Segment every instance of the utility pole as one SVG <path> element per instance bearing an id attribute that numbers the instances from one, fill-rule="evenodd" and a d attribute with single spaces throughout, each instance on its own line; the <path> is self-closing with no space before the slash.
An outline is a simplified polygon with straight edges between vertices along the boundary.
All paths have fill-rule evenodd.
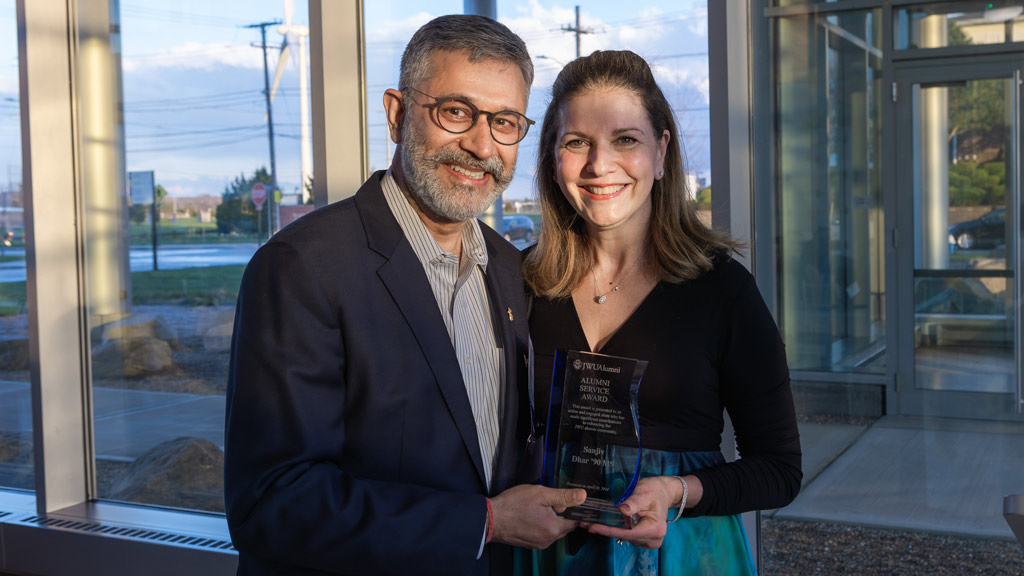
<path id="1" fill-rule="evenodd" d="M 575 27 L 567 25 L 562 26 L 561 30 L 565 32 L 571 32 L 575 34 L 576 52 L 576 58 L 581 57 L 580 38 L 581 34 L 593 34 L 594 30 L 591 28 L 582 28 L 580 21 L 580 5 L 575 5 Z"/>
<path id="2" fill-rule="evenodd" d="M 272 183 L 271 189 L 267 196 L 267 222 L 268 236 L 275 228 L 272 221 L 275 204 L 275 195 L 278 188 L 277 179 L 272 112 L 267 54 L 266 33 L 266 27 L 280 25 L 280 21 L 276 20 L 245 26 L 247 28 L 259 28 L 261 33 L 261 42 L 259 46 L 263 51 L 265 89 L 266 113 L 267 117 L 271 175 Z"/>

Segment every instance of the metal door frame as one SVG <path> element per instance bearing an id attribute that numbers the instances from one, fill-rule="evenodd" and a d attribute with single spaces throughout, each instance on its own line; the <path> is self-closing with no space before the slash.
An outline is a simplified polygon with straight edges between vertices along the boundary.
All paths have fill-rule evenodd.
<path id="1" fill-rule="evenodd" d="M 1024 375 L 1021 346 L 1022 330 L 1022 251 L 1024 240 L 1022 233 L 1021 196 L 1022 166 L 1021 118 L 1024 113 L 1021 81 L 1024 59 L 1022 53 L 986 56 L 953 57 L 920 61 L 898 61 L 893 63 L 890 127 L 895 149 L 893 169 L 895 175 L 889 181 L 896 184 L 887 194 L 894 196 L 887 204 L 895 209 L 895 217 L 885 219 L 894 250 L 896 277 L 890 286 L 895 286 L 896 314 L 889 316 L 887 331 L 896 341 L 895 376 L 887 387 L 886 412 L 891 414 L 1023 421 L 1022 379 Z M 914 306 L 914 199 L 912 190 L 914 185 L 912 89 L 914 84 L 977 80 L 1013 77 L 1013 96 L 1017 102 L 1012 127 L 1018 147 L 1012 157 L 1014 180 L 1011 186 L 1008 207 L 1014 207 L 1007 220 L 1014 222 L 1016 245 L 1013 252 L 1013 270 L 1014 364 L 1016 368 L 1016 390 L 1009 402 L 1005 394 L 945 391 L 917 391 L 915 387 Z"/>

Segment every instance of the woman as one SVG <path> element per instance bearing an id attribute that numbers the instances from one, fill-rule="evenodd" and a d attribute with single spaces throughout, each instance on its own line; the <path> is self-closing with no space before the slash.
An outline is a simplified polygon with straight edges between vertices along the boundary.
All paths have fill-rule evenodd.
<path id="1" fill-rule="evenodd" d="M 532 558 L 536 574 L 746 574 L 755 572 L 739 514 L 749 510 L 782 507 L 794 499 L 801 481 L 799 440 L 783 343 L 750 273 L 729 256 L 737 244 L 699 223 L 688 193 L 677 127 L 670 107 L 643 59 L 629 51 L 604 51 L 573 61 L 558 75 L 542 128 L 537 174 L 543 223 L 537 247 L 526 256 L 526 277 L 535 297 L 530 319 L 537 368 L 536 406 L 548 407 L 553 354 L 556 348 L 588 351 L 649 361 L 640 389 L 640 414 L 644 454 L 641 481 L 619 511 L 641 518 L 632 530 L 592 524 Z M 727 464 L 719 450 L 726 409 L 735 428 L 740 460 Z"/>

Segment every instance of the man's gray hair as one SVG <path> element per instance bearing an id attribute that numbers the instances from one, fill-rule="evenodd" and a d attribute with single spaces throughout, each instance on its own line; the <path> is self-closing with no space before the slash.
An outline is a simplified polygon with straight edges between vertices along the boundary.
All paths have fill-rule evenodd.
<path id="1" fill-rule="evenodd" d="M 424 25 L 413 35 L 402 56 L 400 68 L 399 91 L 416 86 L 428 80 L 434 72 L 432 68 L 432 56 L 437 51 L 467 52 L 470 62 L 493 60 L 513 63 L 519 67 L 524 80 L 524 91 L 527 99 L 534 74 L 532 62 L 524 41 L 504 25 L 484 16 L 472 15 L 444 15 L 436 18 Z"/>

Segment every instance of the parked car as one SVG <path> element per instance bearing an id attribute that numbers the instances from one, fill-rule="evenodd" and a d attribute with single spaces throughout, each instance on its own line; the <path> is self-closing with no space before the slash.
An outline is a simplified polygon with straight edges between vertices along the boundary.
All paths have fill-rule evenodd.
<path id="1" fill-rule="evenodd" d="M 964 251 L 977 248 L 992 248 L 1005 243 L 1005 230 L 1006 206 L 995 210 L 976 219 L 958 223 L 949 227 L 949 243 Z"/>
<path id="2" fill-rule="evenodd" d="M 503 216 L 504 238 L 510 242 L 515 241 L 522 240 L 528 243 L 534 241 L 534 226 L 533 221 L 529 216 L 522 215 Z"/>

